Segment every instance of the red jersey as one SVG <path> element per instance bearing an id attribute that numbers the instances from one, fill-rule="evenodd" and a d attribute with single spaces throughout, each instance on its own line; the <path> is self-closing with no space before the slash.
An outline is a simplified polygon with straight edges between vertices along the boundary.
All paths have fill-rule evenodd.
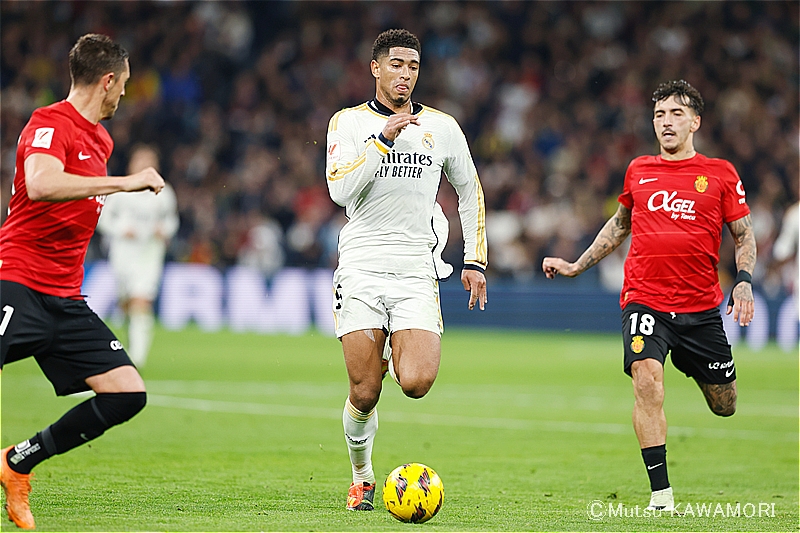
<path id="1" fill-rule="evenodd" d="M 105 196 L 61 202 L 33 201 L 27 195 L 24 164 L 26 158 L 32 154 L 42 153 L 54 156 L 62 162 L 67 173 L 90 177 L 107 175 L 106 163 L 113 150 L 113 142 L 107 130 L 100 124 L 92 124 L 66 100 L 35 110 L 20 136 L 16 156 L 16 166 L 8 217 L 0 230 L 0 279 L 19 283 L 45 294 L 62 297 L 79 297 L 83 276 L 83 264 L 87 248 L 96 226 Z"/>
<path id="2" fill-rule="evenodd" d="M 632 302 L 640 303 L 662 312 L 700 312 L 719 306 L 723 298 L 717 271 L 723 224 L 742 218 L 750 213 L 742 183 L 734 167 L 726 160 L 709 158 L 698 153 L 691 158 L 679 161 L 664 160 L 660 155 L 638 157 L 631 162 L 626 173 L 623 192 L 618 201 L 631 211 L 631 244 L 624 268 L 625 279 L 620 300 L 621 308 Z"/>

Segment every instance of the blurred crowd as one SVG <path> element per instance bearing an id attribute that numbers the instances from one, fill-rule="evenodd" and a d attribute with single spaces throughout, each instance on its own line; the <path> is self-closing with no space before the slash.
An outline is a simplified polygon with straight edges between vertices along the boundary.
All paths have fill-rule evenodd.
<path id="1" fill-rule="evenodd" d="M 374 82 L 369 70 L 372 41 L 384 28 L 405 27 L 422 40 L 422 68 L 414 100 L 449 113 L 459 121 L 471 145 L 485 193 L 491 277 L 527 281 L 540 276 L 541 258 L 549 254 L 575 260 L 615 209 L 627 164 L 635 156 L 659 152 L 652 129 L 652 91 L 662 81 L 684 78 L 700 90 L 707 105 L 695 142 L 699 152 L 733 162 L 747 191 L 758 242 L 758 279 L 765 290 L 777 294 L 797 283 L 796 261 L 772 254 L 785 212 L 798 200 L 798 113 L 798 2 L 355 2 L 251 2 L 93 1 L 36 2 L 3 0 L 0 34 L 2 212 L 4 217 L 13 178 L 16 139 L 34 108 L 65 98 L 69 88 L 67 53 L 79 35 L 90 32 L 108 33 L 131 53 L 131 79 L 116 116 L 106 124 L 116 143 L 109 173 L 124 175 L 130 148 L 141 141 L 155 144 L 161 152 L 161 172 L 176 190 L 181 226 L 168 251 L 171 260 L 209 263 L 223 268 L 236 264 L 252 265 L 269 275 L 284 266 L 335 267 L 337 234 L 345 221 L 343 211 L 329 199 L 324 178 L 324 150 L 328 119 L 338 110 L 374 97 Z M 462 259 L 456 193 L 445 183 L 438 198 L 452 224 L 445 258 L 458 268 Z M 624 249 L 585 276 L 610 288 L 619 285 Z M 725 282 L 735 271 L 732 240 L 725 229 L 720 271 Z M 103 255 L 102 245 L 92 245 L 89 259 Z"/>

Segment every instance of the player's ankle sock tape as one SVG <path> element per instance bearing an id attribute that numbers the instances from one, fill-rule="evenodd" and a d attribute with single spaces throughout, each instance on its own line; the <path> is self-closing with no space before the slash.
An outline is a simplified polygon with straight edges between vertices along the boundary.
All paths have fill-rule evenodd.
<path id="1" fill-rule="evenodd" d="M 665 445 L 661 445 L 642 449 L 641 451 L 643 460 L 646 466 L 651 486 L 651 491 L 663 490 L 670 486 L 667 473 L 666 453 L 666 449 Z"/>
<path id="2" fill-rule="evenodd" d="M 130 392 L 128 393 L 102 393 L 78 405 L 69 411 L 56 422 L 41 432 L 44 444 L 51 455 L 60 454 L 96 438 L 103 434 L 106 430 L 130 419 L 145 407 L 146 401 L 146 392 Z"/>

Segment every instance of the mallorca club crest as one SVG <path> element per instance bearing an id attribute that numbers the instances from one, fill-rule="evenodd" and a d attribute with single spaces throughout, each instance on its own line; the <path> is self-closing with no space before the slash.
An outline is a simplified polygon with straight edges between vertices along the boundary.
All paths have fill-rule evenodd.
<path id="1" fill-rule="evenodd" d="M 631 347 L 632 351 L 636 354 L 638 354 L 642 352 L 645 346 L 644 338 L 640 335 L 632 337 Z"/>
<path id="2" fill-rule="evenodd" d="M 429 150 L 433 150 L 435 145 L 432 134 L 430 132 L 426 132 L 423 136 L 422 141 L 423 146 Z"/>
<path id="3" fill-rule="evenodd" d="M 694 186 L 698 193 L 703 193 L 707 190 L 708 186 L 708 177 L 701 175 L 697 177 Z"/>

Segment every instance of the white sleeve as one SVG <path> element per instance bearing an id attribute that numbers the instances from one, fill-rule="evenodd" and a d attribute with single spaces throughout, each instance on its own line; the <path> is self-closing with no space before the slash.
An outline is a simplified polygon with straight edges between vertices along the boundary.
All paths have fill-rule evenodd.
<path id="1" fill-rule="evenodd" d="M 358 129 L 351 113 L 340 111 L 331 118 L 327 135 L 326 175 L 330 198 L 340 206 L 346 206 L 361 194 L 365 187 L 373 180 L 383 158 L 390 150 L 393 143 L 384 140 L 379 131 L 364 144 L 362 139 L 357 139 Z"/>
<path id="2" fill-rule="evenodd" d="M 159 195 L 164 197 L 160 199 L 160 220 L 162 233 L 167 240 L 171 239 L 177 231 L 179 226 L 179 218 L 177 210 L 177 202 L 174 190 L 171 186 L 166 185 Z"/>
<path id="3" fill-rule="evenodd" d="M 798 203 L 796 203 L 787 210 L 783 218 L 780 233 L 773 245 L 773 257 L 778 261 L 783 261 L 798 253 L 798 234 L 799 230 Z"/>
<path id="4" fill-rule="evenodd" d="M 464 266 L 471 265 L 483 270 L 488 266 L 488 253 L 485 226 L 485 209 L 483 192 L 477 172 L 465 136 L 454 119 L 451 126 L 450 148 L 444 169 L 447 178 L 457 192 L 459 199 L 459 214 L 464 241 Z"/>

